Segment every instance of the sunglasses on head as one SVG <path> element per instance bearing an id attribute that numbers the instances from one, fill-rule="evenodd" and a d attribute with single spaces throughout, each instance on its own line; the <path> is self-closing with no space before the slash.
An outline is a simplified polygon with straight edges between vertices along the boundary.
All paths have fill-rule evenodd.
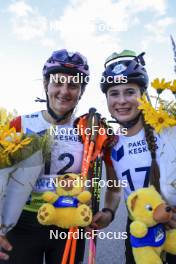
<path id="1" fill-rule="evenodd" d="M 61 51 L 57 51 L 53 52 L 51 59 L 52 59 L 61 63 L 68 63 L 73 64 L 79 66 L 83 65 L 87 65 L 87 62 L 82 56 L 77 53 L 69 53 L 65 50 L 59 50 Z"/>

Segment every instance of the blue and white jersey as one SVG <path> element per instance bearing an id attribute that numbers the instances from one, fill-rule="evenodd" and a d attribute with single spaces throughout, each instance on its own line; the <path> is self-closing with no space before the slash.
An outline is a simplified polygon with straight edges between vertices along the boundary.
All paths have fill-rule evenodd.
<path id="1" fill-rule="evenodd" d="M 66 172 L 80 173 L 81 169 L 82 158 L 83 150 L 83 145 L 80 138 L 76 132 L 73 127 L 73 123 L 70 124 L 58 125 L 54 127 L 43 118 L 42 112 L 38 112 L 33 114 L 24 116 L 22 118 L 22 126 L 24 133 L 31 131 L 40 134 L 44 134 L 48 128 L 50 129 L 50 133 L 53 139 L 53 143 L 51 149 L 50 174 L 63 174 Z"/>
<path id="2" fill-rule="evenodd" d="M 82 160 L 83 152 L 83 145 L 77 131 L 76 132 L 73 126 L 73 121 L 70 123 L 62 125 L 58 125 L 54 127 L 43 118 L 42 112 L 37 112 L 30 115 L 22 116 L 21 119 L 21 125 L 24 133 L 29 133 L 33 132 L 43 135 L 48 128 L 52 137 L 52 141 L 50 162 L 45 166 L 34 187 L 33 190 L 34 195 L 32 195 L 25 208 L 34 211 L 34 207 L 38 209 L 41 204 L 41 194 L 46 191 L 55 191 L 55 184 L 51 184 L 54 180 L 59 175 L 65 174 L 67 172 L 80 173 L 81 171 Z M 31 204 L 33 200 L 33 205 Z"/>
<path id="3" fill-rule="evenodd" d="M 144 129 L 141 129 L 136 135 L 132 136 L 128 136 L 120 135 L 118 143 L 114 146 L 112 150 L 111 157 L 117 176 L 119 180 L 127 180 L 128 186 L 124 187 L 125 199 L 127 199 L 128 195 L 132 192 L 140 188 L 147 187 L 149 183 L 149 177 L 151 162 L 151 154 L 148 148 L 147 142 L 146 142 Z M 160 143 L 160 139 L 158 135 L 155 135 L 155 142 L 159 149 Z M 157 161 L 159 166 L 158 148 L 157 150 Z"/>

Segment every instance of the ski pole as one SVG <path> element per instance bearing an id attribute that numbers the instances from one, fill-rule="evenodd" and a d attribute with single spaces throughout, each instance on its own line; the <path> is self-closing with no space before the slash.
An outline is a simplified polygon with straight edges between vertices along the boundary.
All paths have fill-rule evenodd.
<path id="1" fill-rule="evenodd" d="M 94 145 L 92 143 L 91 147 L 91 149 L 89 145 L 90 141 L 90 135 L 86 135 L 86 138 L 84 144 L 84 150 L 82 164 L 81 174 L 84 180 L 87 176 L 87 175 L 90 163 L 91 155 L 92 151 L 93 153 L 93 149 Z M 75 239 L 74 240 L 73 235 L 69 238 L 71 239 L 68 238 L 66 244 L 61 264 L 66 264 L 68 259 L 70 248 L 71 248 L 70 264 L 74 264 L 75 259 L 76 247 L 77 239 Z M 96 111 L 96 109 L 95 108 L 91 108 L 89 111 L 88 120 L 88 124 L 87 124 L 91 131 L 92 133 L 92 123 L 93 117 Z M 77 232 L 78 228 L 71 228 L 70 227 L 69 232 L 75 233 L 73 232 Z M 92 139 L 94 139 L 93 136 Z M 90 148 L 90 150 L 88 149 Z"/>

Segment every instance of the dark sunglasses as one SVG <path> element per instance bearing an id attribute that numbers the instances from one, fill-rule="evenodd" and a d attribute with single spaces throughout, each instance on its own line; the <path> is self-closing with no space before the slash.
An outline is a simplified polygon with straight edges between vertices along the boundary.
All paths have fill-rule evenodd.
<path id="1" fill-rule="evenodd" d="M 61 63 L 70 63 L 76 65 L 87 65 L 87 61 L 78 53 L 70 53 L 70 54 L 65 50 L 61 50 L 59 51 L 54 51 L 51 58 L 52 59 Z"/>

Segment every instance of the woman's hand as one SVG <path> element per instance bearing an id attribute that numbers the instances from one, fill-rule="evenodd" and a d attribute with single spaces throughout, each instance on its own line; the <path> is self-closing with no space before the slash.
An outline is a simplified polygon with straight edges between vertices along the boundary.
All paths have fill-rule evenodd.
<path id="1" fill-rule="evenodd" d="M 172 218 L 168 223 L 167 225 L 171 228 L 171 229 L 176 228 L 176 212 L 174 212 Z"/>
<path id="2" fill-rule="evenodd" d="M 0 247 L 6 250 L 6 251 L 10 251 L 12 250 L 12 246 L 11 245 L 8 241 L 5 236 L 1 236 L 0 234 Z M 8 260 L 9 258 L 8 254 L 4 253 L 5 252 L 0 252 L 0 259 L 4 260 Z"/>
<path id="3" fill-rule="evenodd" d="M 96 213 L 93 217 L 92 222 L 89 227 L 86 228 L 87 231 L 91 231 L 93 229 L 98 230 L 106 227 L 111 223 L 112 217 L 111 213 L 109 212 L 104 212 L 100 211 Z"/>

